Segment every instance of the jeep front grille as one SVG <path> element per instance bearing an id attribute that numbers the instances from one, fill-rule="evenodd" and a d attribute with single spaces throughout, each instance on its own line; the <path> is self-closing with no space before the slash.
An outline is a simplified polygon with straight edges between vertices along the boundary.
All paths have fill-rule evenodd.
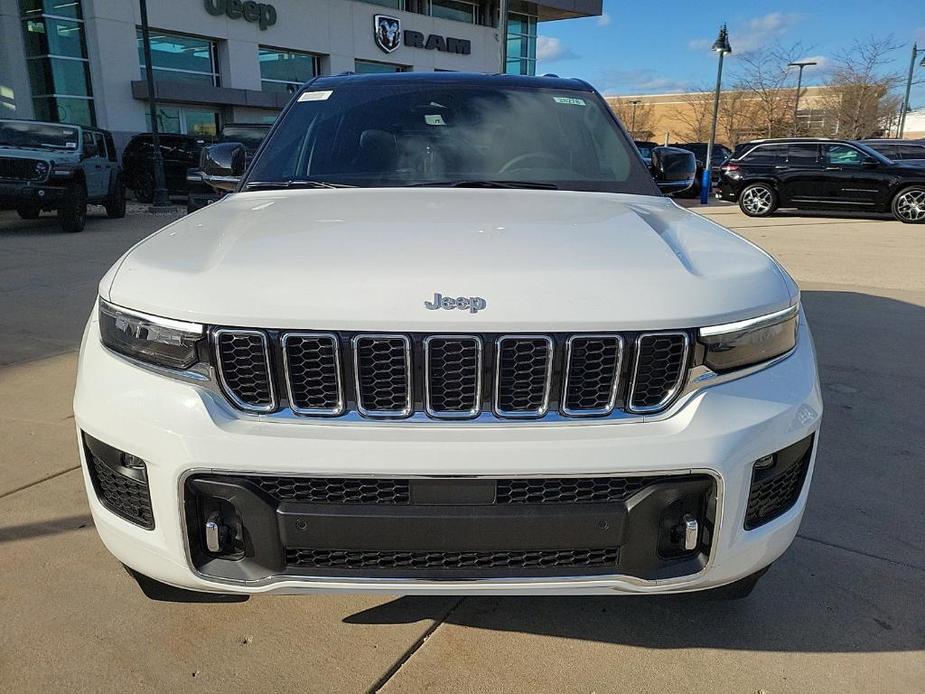
<path id="1" fill-rule="evenodd" d="M 0 157 L 0 180 L 27 181 L 41 181 L 46 178 L 49 167 L 39 160 L 35 159 L 4 157 Z M 44 173 L 37 170 L 39 164 L 44 164 Z"/>
<path id="2" fill-rule="evenodd" d="M 561 335 L 431 335 L 272 331 L 224 328 L 212 331 L 214 363 L 224 393 L 237 408 L 267 414 L 281 409 L 302 417 L 336 417 L 349 414 L 365 418 L 400 419 L 411 417 L 440 420 L 541 419 L 551 413 L 564 417 L 607 417 L 616 413 L 649 414 L 669 408 L 681 390 L 688 371 L 689 338 L 686 332 L 672 331 L 625 335 L 612 333 Z"/>

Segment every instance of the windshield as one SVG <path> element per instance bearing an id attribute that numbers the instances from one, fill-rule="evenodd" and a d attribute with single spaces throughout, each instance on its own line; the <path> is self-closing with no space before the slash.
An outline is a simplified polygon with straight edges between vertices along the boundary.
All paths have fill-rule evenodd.
<path id="1" fill-rule="evenodd" d="M 78 146 L 79 130 L 75 127 L 17 121 L 0 121 L 0 145 L 14 147 L 76 150 Z"/>
<path id="2" fill-rule="evenodd" d="M 464 185 L 497 184 L 512 187 L 542 187 L 575 190 L 658 194 L 650 176 L 600 97 L 585 91 L 513 88 L 500 86 L 421 84 L 392 84 L 337 85 L 333 90 L 305 91 L 288 110 L 249 173 L 243 188 L 288 182 L 310 181 L 366 187 L 422 185 Z"/>

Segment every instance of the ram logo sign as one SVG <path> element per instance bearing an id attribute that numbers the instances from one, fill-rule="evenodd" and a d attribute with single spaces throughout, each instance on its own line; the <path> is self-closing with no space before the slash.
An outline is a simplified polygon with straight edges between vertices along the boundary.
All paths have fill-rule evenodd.
<path id="1" fill-rule="evenodd" d="M 374 16 L 374 34 L 375 42 L 383 52 L 390 53 L 396 50 L 401 44 L 401 26 L 399 18 L 378 14 Z"/>

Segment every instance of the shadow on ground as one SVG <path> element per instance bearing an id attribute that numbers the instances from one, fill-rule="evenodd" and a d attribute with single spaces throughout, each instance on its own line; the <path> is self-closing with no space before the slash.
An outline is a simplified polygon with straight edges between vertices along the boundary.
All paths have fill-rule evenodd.
<path id="1" fill-rule="evenodd" d="M 356 624 L 389 624 L 434 619 L 474 628 L 669 649 L 697 647 L 782 652 L 875 652 L 916 650 L 925 647 L 925 609 L 920 598 L 925 592 L 925 523 L 921 500 L 925 477 L 921 414 L 925 409 L 925 381 L 918 347 L 925 342 L 925 308 L 901 301 L 853 292 L 805 291 L 802 298 L 816 342 L 826 408 L 811 495 L 799 538 L 763 579 L 750 598 L 736 602 L 717 602 L 698 595 L 622 597 L 425 598 L 408 596 L 352 615 L 344 621 Z"/>

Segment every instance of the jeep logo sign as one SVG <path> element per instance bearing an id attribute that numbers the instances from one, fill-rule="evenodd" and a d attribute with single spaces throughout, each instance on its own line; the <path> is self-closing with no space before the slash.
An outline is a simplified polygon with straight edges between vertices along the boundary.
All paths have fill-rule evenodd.
<path id="1" fill-rule="evenodd" d="M 448 310 L 457 309 L 469 312 L 473 314 L 488 307 L 485 299 L 481 297 L 459 297 L 455 298 L 442 296 L 440 293 L 435 293 L 432 301 L 425 301 L 425 307 L 429 310 L 434 310 L 443 309 Z"/>
<path id="2" fill-rule="evenodd" d="M 237 19 L 242 18 L 249 23 L 257 23 L 260 29 L 264 30 L 277 23 L 277 12 L 274 6 L 269 4 L 256 2 L 252 0 L 204 0 L 204 6 L 208 13 L 214 16 L 225 14 L 229 19 Z"/>

